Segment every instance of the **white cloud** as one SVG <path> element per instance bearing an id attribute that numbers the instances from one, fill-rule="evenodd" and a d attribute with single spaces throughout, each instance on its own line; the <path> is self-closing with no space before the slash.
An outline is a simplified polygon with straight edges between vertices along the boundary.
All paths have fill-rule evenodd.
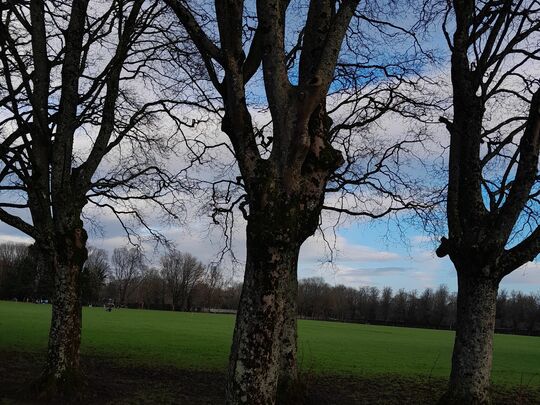
<path id="1" fill-rule="evenodd" d="M 516 270 L 509 275 L 504 278 L 501 284 L 502 287 L 511 288 L 509 289 L 515 288 L 520 290 L 525 288 L 529 290 L 540 290 L 540 263 L 536 262 L 530 262 Z"/>
<path id="2" fill-rule="evenodd" d="M 334 259 L 335 263 L 354 263 L 377 262 L 385 262 L 401 258 L 397 253 L 382 250 L 378 250 L 367 246 L 351 243 L 347 239 L 340 235 L 336 235 L 336 238 L 330 241 L 334 250 Z M 300 261 L 303 263 L 315 263 L 323 261 L 328 258 L 330 251 L 320 232 L 305 242 L 300 252 Z"/>
<path id="3" fill-rule="evenodd" d="M 18 243 L 31 244 L 34 242 L 32 238 L 25 236 L 21 236 L 10 234 L 0 234 L 0 243 L 7 243 L 11 242 L 12 243 Z"/>

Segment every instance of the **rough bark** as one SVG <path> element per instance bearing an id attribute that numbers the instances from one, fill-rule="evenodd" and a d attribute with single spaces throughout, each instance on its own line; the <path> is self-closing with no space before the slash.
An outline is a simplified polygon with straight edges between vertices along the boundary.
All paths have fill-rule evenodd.
<path id="1" fill-rule="evenodd" d="M 54 276 L 55 290 L 52 305 L 52 317 L 48 345 L 47 357 L 44 370 L 37 387 L 39 396 L 48 399 L 56 399 L 62 397 L 75 398 L 80 396 L 84 381 L 81 373 L 79 352 L 81 337 L 82 315 L 80 296 L 80 277 L 83 266 L 87 258 L 86 233 L 82 228 L 77 227 L 58 238 L 49 260 Z"/>
<path id="2" fill-rule="evenodd" d="M 309 123 L 309 135 L 318 141 L 317 146 L 307 152 L 299 173 L 289 170 L 284 170 L 273 162 L 261 161 L 255 168 L 256 178 L 251 178 L 247 185 L 249 208 L 247 231 L 247 258 L 243 291 L 238 313 L 230 360 L 227 390 L 227 404 L 270 404 L 275 403 L 279 377 L 288 391 L 297 380 L 296 339 L 296 324 L 297 266 L 299 250 L 303 242 L 314 233 L 318 225 L 324 199 L 324 189 L 330 175 L 342 162 L 342 155 L 326 141 L 327 123 L 323 108 L 318 108 Z"/>
<path id="3" fill-rule="evenodd" d="M 219 48 L 205 33 L 187 2 L 166 0 L 184 26 L 201 55 L 212 83 L 223 98 L 225 113 L 222 120 L 222 131 L 228 135 L 235 153 L 245 190 L 249 214 L 242 204 L 247 221 L 247 258 L 242 295 L 239 306 L 230 360 L 227 390 L 227 404 L 274 404 L 280 375 L 282 381 L 296 379 L 296 267 L 301 244 L 315 232 L 323 205 L 325 190 L 329 178 L 343 162 L 342 155 L 331 144 L 329 129 L 331 123 L 325 107 L 325 101 L 345 33 L 359 1 L 354 0 L 342 2 L 337 10 L 335 2 L 310 2 L 297 85 L 292 85 L 289 79 L 285 47 L 285 17 L 289 2 L 285 0 L 257 1 L 258 26 L 246 57 L 243 40 L 244 2 L 216 2 L 215 9 L 220 41 Z M 272 119 L 273 132 L 270 156 L 263 159 L 246 100 L 245 86 L 261 63 L 265 90 Z M 222 66 L 224 74 L 222 82 L 216 73 L 214 62 Z"/>
<path id="4" fill-rule="evenodd" d="M 259 227 L 248 222 L 247 231 L 247 259 L 245 271 L 244 285 L 237 317 L 230 358 L 227 400 L 227 404 L 272 404 L 275 400 L 281 363 L 281 340 L 290 293 L 291 263 L 298 259 L 299 244 L 289 240 L 286 235 L 280 234 Z"/>
<path id="5" fill-rule="evenodd" d="M 298 254 L 291 260 L 288 284 L 286 291 L 286 305 L 284 309 L 284 318 L 282 328 L 280 334 L 280 342 L 281 346 L 280 355 L 280 365 L 278 381 L 277 402 L 287 404 L 296 404 L 305 394 L 305 387 L 299 376 L 298 368 L 297 341 L 297 308 L 298 286 L 297 270 Z"/>
<path id="6" fill-rule="evenodd" d="M 297 340 L 297 302 L 298 288 L 297 269 L 298 255 L 291 262 L 290 266 L 291 270 L 289 274 L 290 275 L 289 284 L 286 291 L 287 297 L 287 304 L 284 311 L 284 320 L 280 339 L 281 343 L 280 368 L 279 385 L 286 391 L 297 382 L 298 378 Z"/>
<path id="7" fill-rule="evenodd" d="M 482 277 L 475 274 L 471 275 L 461 270 L 458 274 L 458 288 L 456 333 L 452 361 L 452 367 L 449 388 L 440 403 L 459 404 L 486 404 L 490 403 L 489 389 L 490 385 L 490 376 L 492 364 L 493 340 L 495 321 L 496 302 L 499 280 L 492 277 Z"/>
<path id="8" fill-rule="evenodd" d="M 302 175 L 295 178 L 294 188 L 285 176 L 280 180 L 275 166 L 270 162 L 261 161 L 256 170 L 258 178 L 251 181 L 248 186 L 250 210 L 247 227 L 247 258 L 244 283 L 231 351 L 227 391 L 227 404 L 274 404 L 280 377 L 287 385 L 297 380 L 296 339 L 296 326 L 297 264 L 300 247 L 304 241 L 314 233 L 317 227 L 324 199 L 324 188 L 330 175 L 342 162 L 341 154 L 323 140 L 317 154 L 309 152 L 302 166 Z M 323 120 L 316 116 L 311 123 L 311 133 L 324 139 L 325 129 Z"/>
<path id="9" fill-rule="evenodd" d="M 537 8 L 527 2 L 477 2 L 473 0 L 454 0 L 451 7 L 455 17 L 453 38 L 446 36 L 451 49 L 451 73 L 453 96 L 453 120 L 442 118 L 450 134 L 449 176 L 447 202 L 448 238 L 442 238 L 437 254 L 441 257 L 448 255 L 457 267 L 459 285 L 456 338 L 453 356 L 451 377 L 448 391 L 441 401 L 445 403 L 476 404 L 489 403 L 489 381 L 492 359 L 492 346 L 497 290 L 500 280 L 523 264 L 534 259 L 540 251 L 540 229 L 536 223 L 535 185 L 538 181 L 538 158 L 540 150 L 540 90 L 521 73 L 517 73 L 528 58 L 516 62 L 512 55 L 530 53 L 529 36 L 537 34 L 540 27 Z M 531 97 L 528 116 L 517 109 L 512 119 L 493 119 L 498 109 L 517 108 L 527 92 L 514 99 L 515 83 L 507 79 L 513 75 L 522 77 Z M 503 106 L 492 102 L 502 93 L 509 104 Z M 513 145 L 510 153 L 504 148 Z M 514 24 L 517 31 L 508 30 Z M 528 227 L 531 233 L 521 232 Z M 516 121 L 521 125 L 514 127 Z"/>

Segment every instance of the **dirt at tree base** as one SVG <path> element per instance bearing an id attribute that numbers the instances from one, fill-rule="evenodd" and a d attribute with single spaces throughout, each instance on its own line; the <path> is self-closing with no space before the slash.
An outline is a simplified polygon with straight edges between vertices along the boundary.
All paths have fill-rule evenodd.
<path id="1" fill-rule="evenodd" d="M 120 365 L 109 359 L 83 356 L 82 362 L 87 380 L 84 396 L 83 404 L 212 404 L 224 403 L 225 374 L 218 372 L 188 370 L 171 367 L 154 367 L 135 365 Z M 394 375 L 374 376 L 339 376 L 302 374 L 302 395 L 298 395 L 291 403 L 298 404 L 338 404 L 342 405 L 355 404 L 435 404 L 444 390 L 446 383 L 445 379 L 423 378 L 407 378 Z M 43 355 L 18 352 L 0 352 L 0 405 L 17 404 L 34 404 L 45 403 L 33 400 L 28 389 L 33 378 L 37 377 L 44 360 Z M 512 388 L 497 386 L 493 389 L 494 404 L 540 404 L 540 387 L 520 386 Z"/>

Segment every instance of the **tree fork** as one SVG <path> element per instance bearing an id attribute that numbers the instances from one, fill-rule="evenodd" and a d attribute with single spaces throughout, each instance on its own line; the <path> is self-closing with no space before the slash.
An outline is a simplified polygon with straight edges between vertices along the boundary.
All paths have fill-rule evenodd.
<path id="1" fill-rule="evenodd" d="M 290 195 L 289 193 L 270 191 L 275 183 L 267 176 L 257 184 L 268 183 L 268 187 L 258 189 L 251 201 L 251 205 L 247 228 L 247 258 L 244 284 L 231 352 L 227 391 L 227 404 L 271 404 L 275 403 L 279 385 L 281 402 L 290 394 L 294 397 L 298 380 L 296 321 L 296 306 L 298 286 L 297 277 L 297 266 L 300 246 L 316 229 L 322 203 L 311 205 L 308 209 L 307 198 L 303 193 Z"/>

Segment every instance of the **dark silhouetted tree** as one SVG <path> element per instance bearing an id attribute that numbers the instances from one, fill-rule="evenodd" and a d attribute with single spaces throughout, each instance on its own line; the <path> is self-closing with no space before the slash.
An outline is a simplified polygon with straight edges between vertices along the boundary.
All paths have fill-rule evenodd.
<path id="1" fill-rule="evenodd" d="M 203 281 L 205 273 L 205 267 L 199 260 L 189 253 L 182 253 L 176 250 L 172 250 L 161 258 L 161 275 L 164 280 L 166 288 L 171 298 L 172 306 L 172 310 L 190 310 L 194 290 L 197 285 Z"/>
<path id="2" fill-rule="evenodd" d="M 235 180 L 221 180 L 213 184 L 214 220 L 225 226 L 230 225 L 232 209 L 239 208 L 247 221 L 247 255 L 242 296 L 236 323 L 231 353 L 227 387 L 227 403 L 274 403 L 279 380 L 286 386 L 297 378 L 296 338 L 297 262 L 301 244 L 317 230 L 322 209 L 377 218 L 389 213 L 420 206 L 414 203 L 424 197 L 417 184 L 408 181 L 407 173 L 394 171 L 413 140 L 402 135 L 399 140 L 369 135 L 369 125 L 387 114 L 420 116 L 425 105 L 417 103 L 418 110 L 412 112 L 413 99 L 403 88 L 418 90 L 418 69 L 426 57 L 411 31 L 399 27 L 409 9 L 391 1 L 372 7 L 357 0 L 336 1 L 310 1 L 302 6 L 294 6 L 287 0 L 258 1 L 254 4 L 242 1 L 218 1 L 211 8 L 194 1 L 165 0 L 189 34 L 203 61 L 209 81 L 223 104 L 222 110 L 216 109 L 223 130 L 230 142 L 226 146 L 238 165 L 239 174 Z M 265 93 L 267 124 L 253 119 L 252 113 L 260 104 L 254 92 L 260 93 L 262 85 Z M 214 147 L 208 138 L 197 137 L 197 146 Z M 325 195 L 332 192 L 342 197 L 325 203 Z M 398 53 L 390 43 L 395 40 L 400 44 Z M 214 102 L 207 92 L 201 99 Z M 259 79 L 256 91 L 253 87 L 254 78 Z M 402 41 L 412 44 L 405 50 Z"/>
<path id="3" fill-rule="evenodd" d="M 170 42 L 158 34 L 170 30 L 157 22 L 162 10 L 160 2 L 139 0 L 101 2 L 88 0 L 56 1 L 2 1 L 0 10 L 0 220 L 34 238 L 54 279 L 53 313 L 49 337 L 47 360 L 41 381 L 41 392 L 47 396 L 68 393 L 79 395 L 78 383 L 80 379 L 79 352 L 81 329 L 81 309 L 80 294 L 81 272 L 88 255 L 87 234 L 82 219 L 83 210 L 89 202 L 99 207 L 112 210 L 119 219 L 129 217 L 145 226 L 138 202 L 155 203 L 174 217 L 178 200 L 170 191 L 181 188 L 167 172 L 159 168 L 160 154 L 165 153 L 167 143 L 158 136 L 156 115 L 168 112 L 172 103 L 161 99 L 150 74 Z M 142 102 L 137 87 L 145 89 Z M 133 229 L 122 222 L 126 230 Z"/>
<path id="4" fill-rule="evenodd" d="M 540 185 L 538 174 L 538 159 L 540 148 L 540 93 L 538 75 L 540 64 L 540 3 L 536 1 L 497 1 L 456 0 L 429 4 L 430 9 L 443 5 L 444 32 L 451 54 L 451 73 L 453 116 L 441 118 L 450 133 L 447 204 L 448 238 L 443 238 L 437 252 L 439 256 L 449 256 L 456 268 L 458 280 L 457 315 L 456 332 L 449 388 L 444 400 L 454 403 L 488 403 L 497 292 L 501 279 L 519 267 L 536 258 L 540 251 L 540 228 L 538 224 Z"/>
<path id="5" fill-rule="evenodd" d="M 98 249 L 93 247 L 88 247 L 88 258 L 83 267 L 81 274 L 81 290 L 82 288 L 81 299 L 84 304 L 95 304 L 99 302 L 100 294 L 101 290 L 104 285 L 106 280 L 110 275 L 110 266 L 108 260 L 108 256 L 106 251 L 102 249 Z"/>
<path id="6" fill-rule="evenodd" d="M 124 247 L 114 249 L 111 260 L 112 268 L 112 278 L 116 285 L 117 289 L 117 303 L 126 306 L 128 303 L 130 297 L 142 281 L 144 279 L 146 267 L 144 263 L 144 257 L 141 251 L 136 248 L 129 248 Z"/>

